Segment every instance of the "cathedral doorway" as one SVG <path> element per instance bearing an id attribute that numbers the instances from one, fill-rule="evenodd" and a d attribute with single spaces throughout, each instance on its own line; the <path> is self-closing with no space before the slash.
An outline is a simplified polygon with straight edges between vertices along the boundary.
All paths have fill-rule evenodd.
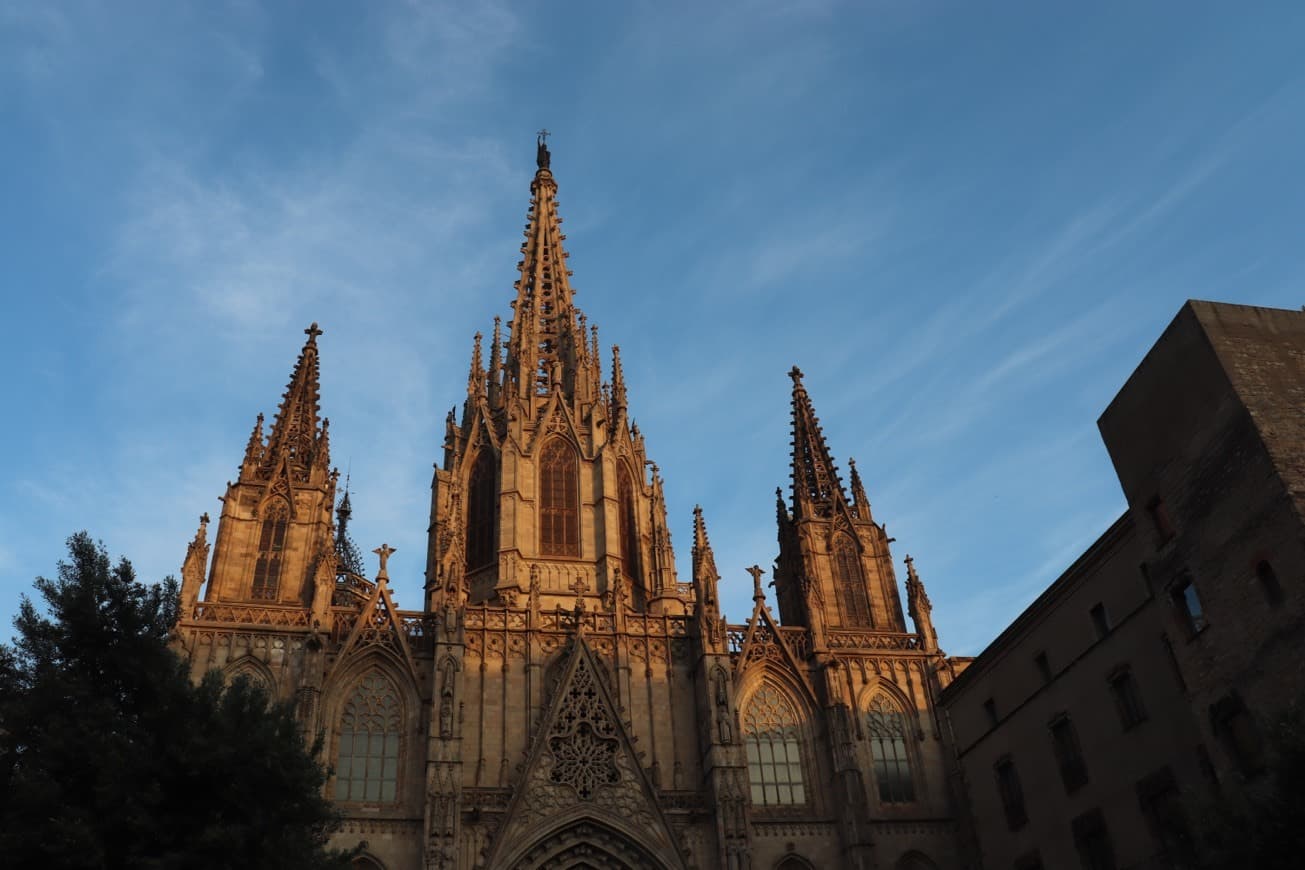
<path id="1" fill-rule="evenodd" d="M 630 836 L 596 820 L 581 819 L 545 837 L 528 849 L 512 866 L 518 870 L 646 870 L 665 870 L 672 865 L 660 859 Z"/>

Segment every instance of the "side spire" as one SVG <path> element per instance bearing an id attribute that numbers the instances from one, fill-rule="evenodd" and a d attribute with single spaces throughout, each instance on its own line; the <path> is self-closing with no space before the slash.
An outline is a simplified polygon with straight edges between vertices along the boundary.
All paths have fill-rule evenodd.
<path id="1" fill-rule="evenodd" d="M 337 533 L 335 539 L 335 547 L 340 567 L 348 572 L 363 577 L 364 569 L 363 560 L 360 552 L 349 534 L 348 527 L 352 514 L 350 488 L 350 478 L 347 473 L 343 495 L 336 510 L 337 522 Z"/>
<path id="2" fill-rule="evenodd" d="M 468 380 L 467 393 L 469 399 L 474 400 L 485 393 L 486 375 L 482 359 L 482 333 L 476 332 L 474 336 L 473 351 Z"/>
<path id="3" fill-rule="evenodd" d="M 197 532 L 188 547 L 182 568 L 181 609 L 182 618 L 189 618 L 198 598 L 204 580 L 204 576 L 210 550 L 206 535 L 207 526 L 210 520 L 208 513 L 201 514 Z"/>
<path id="4" fill-rule="evenodd" d="M 620 357 L 620 350 L 619 345 L 612 345 L 612 419 L 618 419 L 628 408 L 628 401 L 627 394 Z"/>
<path id="5" fill-rule="evenodd" d="M 799 519 L 812 516 L 829 516 L 836 501 L 846 501 L 833 459 L 828 448 L 810 398 L 802 382 L 803 373 L 795 365 L 789 373 L 793 381 L 792 408 L 792 474 L 794 519 Z"/>
<path id="6" fill-rule="evenodd" d="M 260 412 L 257 417 L 246 448 L 245 465 L 251 468 L 257 468 L 262 461 L 265 448 L 264 434 L 263 430 L 264 422 L 264 415 Z"/>
<path id="7" fill-rule="evenodd" d="M 486 377 L 489 399 L 492 405 L 498 401 L 499 389 L 501 385 L 502 361 L 501 318 L 495 315 L 490 350 L 490 360 Z"/>
<path id="8" fill-rule="evenodd" d="M 907 567 L 908 575 L 906 586 L 908 610 L 921 641 L 922 647 L 926 652 L 935 652 L 938 648 L 937 634 L 931 619 L 932 606 L 923 584 L 916 571 L 913 558 L 907 554 L 904 561 Z"/>
<path id="9" fill-rule="evenodd" d="M 305 332 L 308 338 L 299 356 L 275 418 L 265 454 L 265 464 L 285 458 L 290 467 L 307 470 L 313 467 L 320 430 L 320 395 L 318 350 L 316 340 L 322 332 L 315 321 Z M 327 461 L 327 457 L 321 457 L 321 461 Z"/>
<path id="10" fill-rule="evenodd" d="M 870 504 L 856 465 L 855 459 L 849 458 L 851 492 L 853 500 L 853 512 L 859 519 L 872 520 Z"/>

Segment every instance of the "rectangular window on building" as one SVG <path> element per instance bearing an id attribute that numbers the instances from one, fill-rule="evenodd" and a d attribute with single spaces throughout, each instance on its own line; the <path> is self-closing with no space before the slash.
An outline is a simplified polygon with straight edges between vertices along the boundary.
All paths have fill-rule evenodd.
<path id="1" fill-rule="evenodd" d="M 1018 830 L 1026 824 L 1027 816 L 1022 786 L 1012 759 L 1008 756 L 1004 756 L 995 763 L 994 768 L 999 796 L 1001 800 L 1009 829 L 1013 831 Z"/>
<path id="2" fill-rule="evenodd" d="M 1039 652 L 1034 658 L 1035 667 L 1043 683 L 1049 683 L 1053 680 L 1053 675 L 1046 652 Z"/>
<path id="3" fill-rule="evenodd" d="M 994 699 L 990 698 L 983 702 L 983 709 L 989 726 L 995 728 L 999 721 Z"/>
<path id="4" fill-rule="evenodd" d="M 1115 857 L 1104 818 L 1099 809 L 1094 809 L 1075 818 L 1072 823 L 1073 839 L 1083 870 L 1116 870 Z"/>
<path id="5" fill-rule="evenodd" d="M 1102 603 L 1097 603 L 1090 609 L 1090 615 L 1097 638 L 1102 639 L 1108 635 L 1111 627 L 1108 615 Z"/>
<path id="6" fill-rule="evenodd" d="M 1147 503 L 1147 511 L 1151 520 L 1156 539 L 1156 547 L 1161 546 L 1174 537 L 1175 531 L 1166 506 L 1162 498 L 1156 496 Z"/>
<path id="7" fill-rule="evenodd" d="M 1234 691 L 1213 704 L 1210 709 L 1211 723 L 1215 736 L 1243 775 L 1249 777 L 1260 773 L 1264 768 L 1264 748 L 1257 724 L 1238 693 Z"/>
<path id="8" fill-rule="evenodd" d="M 1171 769 L 1167 766 L 1137 782 L 1136 789 L 1140 808 L 1149 830 L 1159 847 L 1159 851 L 1167 866 L 1188 866 L 1195 857 L 1191 834 L 1176 781 Z"/>
<path id="9" fill-rule="evenodd" d="M 1170 588 L 1170 597 L 1177 614 L 1179 622 L 1190 637 L 1195 635 L 1207 628 L 1207 623 L 1196 587 L 1190 575 L 1184 575 Z"/>
<path id="10" fill-rule="evenodd" d="M 1064 713 L 1051 720 L 1050 729 L 1053 750 L 1066 791 L 1071 794 L 1088 782 L 1088 774 L 1085 762 L 1075 728 L 1071 719 Z"/>
<path id="11" fill-rule="evenodd" d="M 1124 729 L 1129 730 L 1147 719 L 1147 715 L 1139 694 L 1136 682 L 1129 667 L 1125 665 L 1115 669 L 1107 679 Z"/>

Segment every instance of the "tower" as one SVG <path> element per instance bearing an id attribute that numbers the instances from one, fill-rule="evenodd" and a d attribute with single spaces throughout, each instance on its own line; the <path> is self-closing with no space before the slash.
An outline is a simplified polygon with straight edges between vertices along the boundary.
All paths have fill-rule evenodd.
<path id="1" fill-rule="evenodd" d="M 810 627 L 817 649 L 827 648 L 829 631 L 847 630 L 901 633 L 906 631 L 885 528 L 875 522 L 855 462 L 851 463 L 852 499 L 847 496 L 800 372 L 795 366 L 792 370 L 792 456 L 791 509 L 784 504 L 781 491 L 777 491 L 777 515 L 779 531 L 779 555 L 776 563 L 775 586 L 782 623 Z"/>
<path id="2" fill-rule="evenodd" d="M 466 395 L 460 416 L 449 411 L 443 461 L 434 474 L 426 581 L 428 606 L 436 612 L 450 604 L 516 603 L 535 590 L 543 607 L 571 606 L 578 596 L 591 607 L 641 613 L 686 613 L 677 583 L 660 475 L 648 458 L 638 427 L 631 421 L 619 347 L 612 347 L 610 380 L 604 380 L 597 327 L 589 328 L 574 300 L 549 153 L 541 137 L 506 343 L 496 318 L 486 363 L 480 333 L 475 338 Z"/>
<path id="3" fill-rule="evenodd" d="M 252 602 L 281 607 L 299 607 L 320 619 L 329 603 L 335 580 L 335 548 L 332 515 L 338 473 L 330 468 L 328 421 L 321 417 L 319 403 L 319 367 L 317 338 L 323 333 L 314 322 L 305 332 L 308 337 L 300 353 L 268 436 L 263 438 L 263 414 L 259 414 L 234 483 L 229 483 L 223 497 L 211 573 L 204 601 L 209 604 Z"/>

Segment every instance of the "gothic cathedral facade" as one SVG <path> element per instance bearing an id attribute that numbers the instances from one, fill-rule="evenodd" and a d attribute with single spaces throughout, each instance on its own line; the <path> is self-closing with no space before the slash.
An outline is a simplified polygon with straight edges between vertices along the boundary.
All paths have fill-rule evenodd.
<path id="1" fill-rule="evenodd" d="M 935 699 L 960 666 L 939 650 L 925 590 L 907 558 L 908 631 L 885 528 L 876 522 L 854 464 L 845 489 L 797 368 L 792 386 L 792 493 L 777 499 L 778 553 L 772 577 L 778 615 L 768 605 L 761 568 L 751 568 L 754 606 L 745 622 L 729 623 L 719 607 L 717 571 L 703 513 L 693 512 L 692 577 L 678 579 L 660 473 L 630 417 L 618 348 L 605 372 L 597 336 L 573 301 L 547 148 L 541 142 L 512 312 L 505 334 L 497 318 L 486 354 L 477 334 L 462 414 L 449 414 L 443 457 L 433 477 L 423 608 L 397 610 L 388 587 L 388 546 L 377 549 L 379 569 L 369 573 L 348 535 L 350 504 L 329 459 L 328 421 L 320 416 L 317 325 L 309 334 L 269 432 L 258 417 L 235 482 L 228 483 L 212 547 L 204 518 L 185 558 L 177 641 L 198 677 L 212 668 L 261 683 L 276 698 L 293 701 L 306 738 L 323 735 L 330 791 L 345 818 L 337 843 L 364 846 L 359 868 L 412 868 L 838 868 L 912 870 L 961 867 L 949 764 Z"/>

